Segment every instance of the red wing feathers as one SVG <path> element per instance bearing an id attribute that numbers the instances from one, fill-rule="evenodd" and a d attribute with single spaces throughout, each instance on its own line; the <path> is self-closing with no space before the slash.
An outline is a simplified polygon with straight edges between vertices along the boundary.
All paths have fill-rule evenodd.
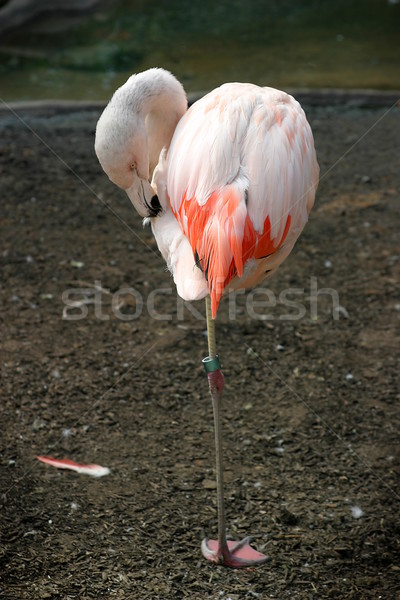
<path id="1" fill-rule="evenodd" d="M 274 253 L 284 242 L 290 226 L 290 214 L 287 218 L 284 231 L 280 240 L 276 245 L 271 238 L 271 231 L 270 220 L 267 215 L 262 233 L 256 231 L 247 212 L 245 199 L 232 184 L 217 192 L 212 193 L 205 204 L 201 206 L 195 198 L 187 198 L 186 193 L 180 205 L 179 213 L 175 214 L 189 240 L 197 265 L 205 275 L 211 299 L 212 315 L 215 319 L 220 300 L 227 285 L 235 276 L 242 276 L 244 264 L 251 258 L 259 259 Z"/>

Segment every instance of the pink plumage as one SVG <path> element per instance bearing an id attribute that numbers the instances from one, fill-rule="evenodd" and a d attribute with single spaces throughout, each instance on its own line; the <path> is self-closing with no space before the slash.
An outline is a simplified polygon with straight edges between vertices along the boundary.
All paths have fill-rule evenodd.
<path id="1" fill-rule="evenodd" d="M 225 290 L 252 287 L 273 273 L 290 252 L 308 219 L 308 215 L 313 205 L 319 174 L 311 130 L 301 106 L 292 96 L 271 88 L 263 88 L 250 84 L 231 83 L 223 85 L 194 104 L 183 116 L 176 127 L 165 161 L 154 173 L 153 183 L 157 190 L 162 205 L 172 212 L 179 225 L 181 232 L 189 242 L 196 267 L 204 273 L 197 286 L 187 286 L 187 280 L 193 280 L 193 261 L 186 263 L 188 248 L 183 244 L 171 251 L 170 239 L 164 244 L 164 228 L 170 228 L 170 220 L 167 215 L 153 223 L 153 231 L 162 253 L 169 259 L 178 292 L 185 300 L 200 299 L 210 293 L 213 319 L 215 318 L 220 300 Z M 185 268 L 179 268 L 181 262 L 185 262 Z"/>

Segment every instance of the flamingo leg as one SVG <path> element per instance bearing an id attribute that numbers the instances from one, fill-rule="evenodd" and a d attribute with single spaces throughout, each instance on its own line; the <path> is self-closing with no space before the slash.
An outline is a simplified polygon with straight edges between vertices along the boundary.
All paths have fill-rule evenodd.
<path id="1" fill-rule="evenodd" d="M 206 301 L 207 329 L 208 337 L 209 356 L 202 360 L 208 376 L 209 385 L 213 408 L 215 436 L 216 460 L 217 499 L 218 521 L 218 540 L 204 539 L 201 546 L 203 556 L 209 561 L 236 568 L 260 565 L 266 561 L 267 557 L 250 546 L 250 536 L 238 542 L 226 539 L 223 478 L 223 460 L 221 418 L 222 395 L 224 384 L 224 377 L 220 369 L 219 360 L 216 354 L 215 333 L 214 321 L 211 316 L 210 300 L 207 296 Z"/>

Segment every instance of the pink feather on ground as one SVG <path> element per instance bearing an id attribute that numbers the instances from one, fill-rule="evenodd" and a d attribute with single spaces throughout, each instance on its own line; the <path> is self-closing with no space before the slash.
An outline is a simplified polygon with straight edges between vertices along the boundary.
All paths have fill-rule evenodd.
<path id="1" fill-rule="evenodd" d="M 96 477 L 101 477 L 109 474 L 111 470 L 107 467 L 105 467 L 95 464 L 83 464 L 77 463 L 69 459 L 57 459 L 47 456 L 37 456 L 38 460 L 44 463 L 60 469 L 67 469 L 72 470 L 79 473 L 84 474 L 90 475 Z"/>

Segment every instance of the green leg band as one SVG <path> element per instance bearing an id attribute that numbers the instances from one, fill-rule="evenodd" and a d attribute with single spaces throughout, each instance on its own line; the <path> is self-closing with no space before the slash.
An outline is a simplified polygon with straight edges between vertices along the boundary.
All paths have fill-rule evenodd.
<path id="1" fill-rule="evenodd" d="M 221 367 L 218 355 L 217 354 L 214 358 L 207 357 L 202 360 L 202 362 L 206 372 L 207 373 L 216 372 L 214 371 L 220 370 Z"/>

